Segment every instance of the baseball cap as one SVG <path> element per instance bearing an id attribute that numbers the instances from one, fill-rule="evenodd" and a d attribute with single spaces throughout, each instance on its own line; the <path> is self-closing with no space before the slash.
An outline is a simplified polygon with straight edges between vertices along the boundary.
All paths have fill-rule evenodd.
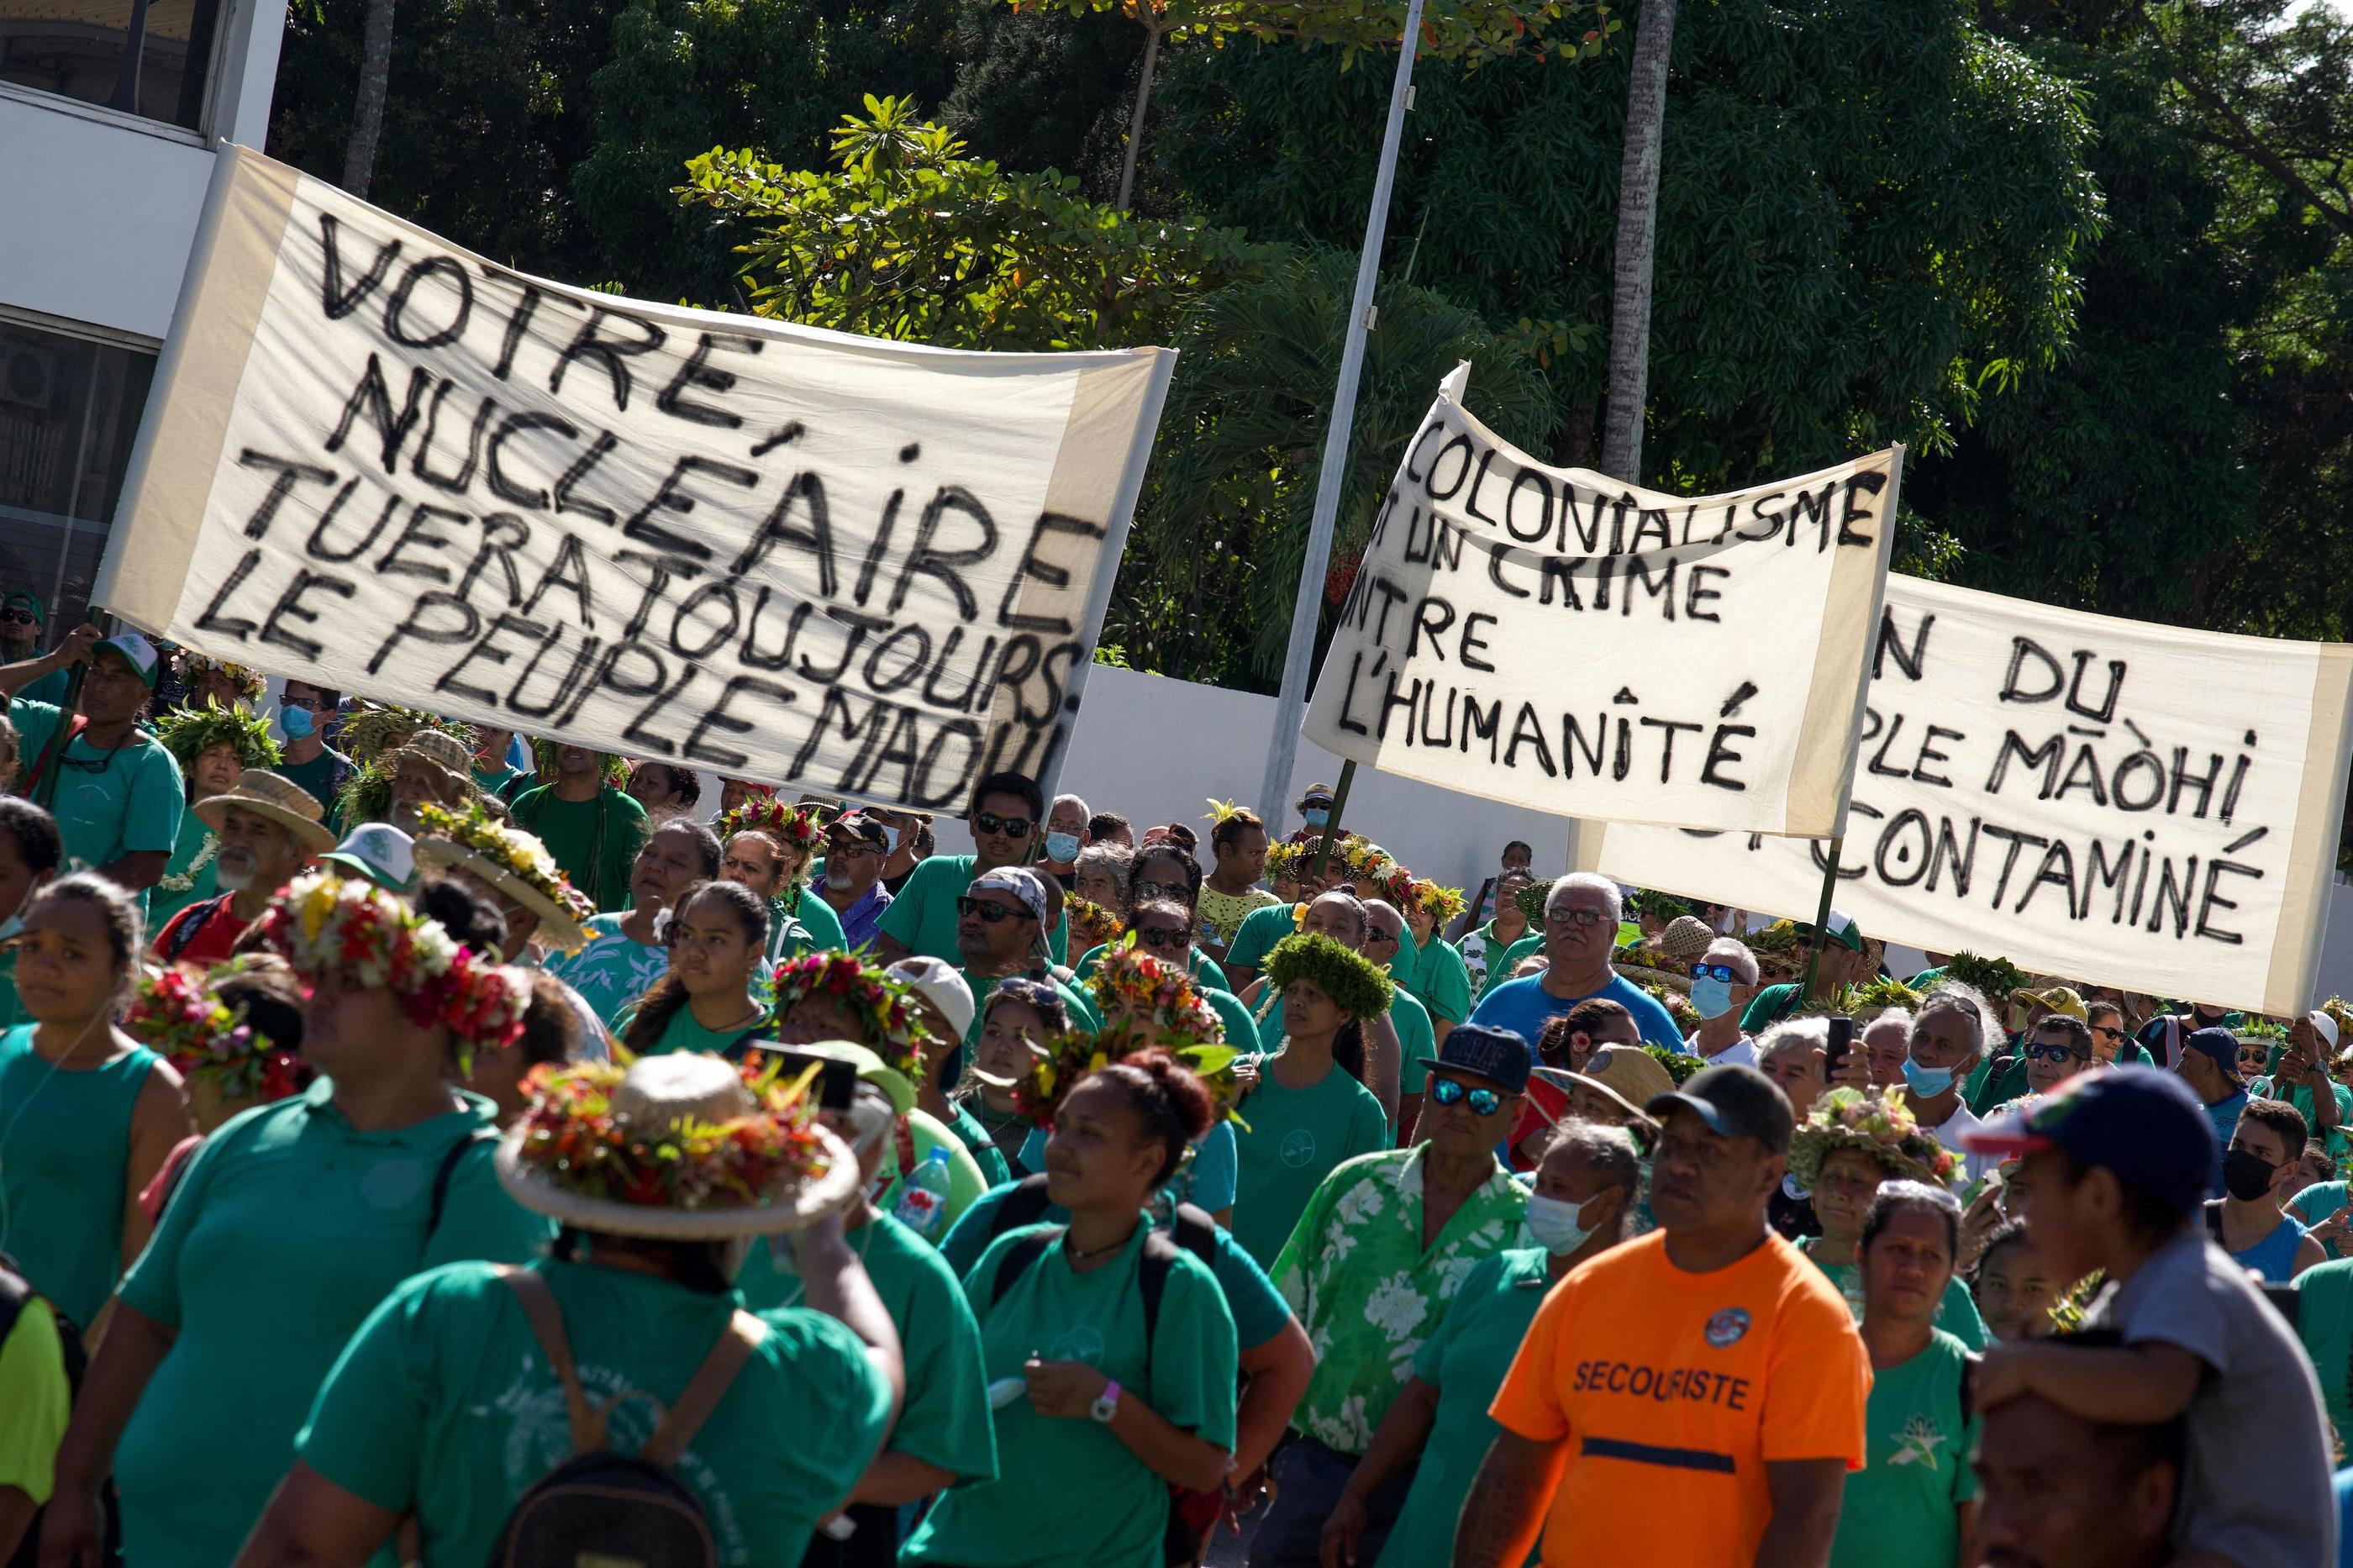
<path id="1" fill-rule="evenodd" d="M 2339 1030 L 2335 1019 L 2324 1011 L 2316 1009 L 2307 1013 L 2306 1017 L 2329 1050 L 2334 1051 L 2339 1045 Z"/>
<path id="2" fill-rule="evenodd" d="M 2088 1016 L 2086 1005 L 2077 992 L 2069 986 L 2056 985 L 2042 991 L 2021 988 L 2011 990 L 2009 1002 L 2022 1006 L 2041 1005 L 2052 1013 L 2060 1014 L 2085 1022 Z"/>
<path id="3" fill-rule="evenodd" d="M 1333 786 L 1318 783 L 1308 785 L 1302 793 L 1299 803 L 1302 806 L 1320 803 L 1328 805 L 1335 800 Z"/>
<path id="4" fill-rule="evenodd" d="M 1794 1115 L 1788 1100 L 1777 1084 L 1757 1068 L 1743 1064 L 1705 1068 L 1685 1082 L 1679 1090 L 1653 1097 L 1643 1108 L 1652 1118 L 1661 1118 L 1680 1106 L 1696 1112 L 1711 1131 L 1721 1136 L 1754 1138 L 1774 1153 L 1787 1154 L 1794 1129 Z"/>
<path id="5" fill-rule="evenodd" d="M 416 867 L 413 838 L 406 831 L 387 824 L 367 824 L 353 831 L 334 849 L 319 854 L 315 858 L 360 876 L 389 892 L 405 892 L 415 879 Z"/>
<path id="6" fill-rule="evenodd" d="M 887 848 L 889 841 L 887 829 L 879 820 L 862 812 L 851 811 L 836 817 L 828 826 L 828 833 L 837 833 L 878 848 Z"/>
<path id="7" fill-rule="evenodd" d="M 957 1041 L 969 1034 L 977 1008 L 970 986 L 957 968 L 932 955 L 914 955 L 890 965 L 885 973 L 904 983 L 947 1017 Z"/>
<path id="8" fill-rule="evenodd" d="M 974 879 L 967 891 L 974 892 L 986 889 L 1009 893 L 1042 924 L 1046 918 L 1046 897 L 1043 887 L 1036 873 L 1020 867 L 1000 867 Z"/>
<path id="9" fill-rule="evenodd" d="M 1863 951 L 1863 937 L 1858 925 L 1850 915 L 1833 909 L 1820 929 L 1826 937 L 1859 953 Z"/>
<path id="10" fill-rule="evenodd" d="M 2051 1149 L 2063 1150 L 2084 1165 L 2106 1167 L 2121 1181 L 2187 1213 L 2204 1200 L 2217 1155 L 2217 1139 L 2211 1117 L 2189 1086 L 2177 1075 L 2153 1067 L 2126 1066 L 2080 1073 L 2029 1106 L 1999 1114 L 1981 1128 L 1964 1132 L 1961 1141 L 1968 1152 L 2010 1159 Z M 2235 1043 L 2227 1030 L 2210 1030 L 2225 1041 L 2225 1062 Z"/>
<path id="11" fill-rule="evenodd" d="M 2210 1057 L 2229 1081 L 2239 1082 L 2242 1077 L 2237 1064 L 2238 1037 L 2232 1029 L 2220 1026 L 2211 1026 L 2191 1031 L 2183 1038 L 2184 1050 L 2194 1050 Z"/>
<path id="12" fill-rule="evenodd" d="M 124 631 L 102 639 L 92 648 L 93 657 L 100 653 L 111 652 L 122 658 L 148 688 L 153 689 L 157 683 L 161 658 L 157 649 L 146 637 L 135 632 Z"/>
<path id="13" fill-rule="evenodd" d="M 46 626 L 47 618 L 45 606 L 39 596 L 30 591 L 19 590 L 8 594 L 4 599 L 0 599 L 0 608 L 20 608 L 28 612 L 37 623 Z"/>
<path id="14" fill-rule="evenodd" d="M 1533 1063 L 1533 1053 L 1525 1038 L 1516 1031 L 1494 1026 L 1465 1024 L 1450 1030 L 1441 1047 L 1434 1067 L 1482 1077 L 1514 1094 L 1525 1090 Z"/>

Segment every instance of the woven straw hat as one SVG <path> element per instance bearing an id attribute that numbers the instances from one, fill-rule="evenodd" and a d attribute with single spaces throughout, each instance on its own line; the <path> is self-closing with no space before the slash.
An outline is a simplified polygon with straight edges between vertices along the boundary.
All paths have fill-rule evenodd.
<path id="1" fill-rule="evenodd" d="M 421 729 L 381 758 L 387 771 L 397 766 L 397 759 L 405 755 L 414 756 L 442 772 L 459 786 L 470 784 L 473 757 L 465 743 L 453 735 L 438 730 Z"/>
<path id="2" fill-rule="evenodd" d="M 495 888 L 538 917 L 539 925 L 533 938 L 552 951 L 569 952 L 578 950 L 587 940 L 587 930 L 575 916 L 527 879 L 470 847 L 437 835 L 417 837 L 414 850 L 417 862 L 427 868 L 461 868 Z M 501 829 L 502 838 L 524 859 L 544 858 L 546 855 L 543 842 L 526 831 L 510 826 Z"/>
<path id="3" fill-rule="evenodd" d="M 1688 963 L 1700 959 L 1715 939 L 1715 933 L 1704 921 L 1693 916 L 1677 916 L 1662 933 L 1660 947 L 1669 957 Z"/>
<path id="4" fill-rule="evenodd" d="M 245 768 L 234 788 L 197 802 L 192 809 L 202 823 L 217 833 L 227 807 L 236 805 L 260 816 L 289 831 L 304 847 L 314 854 L 333 848 L 336 839 L 323 824 L 322 806 L 309 792 L 292 781 L 265 769 Z"/>
<path id="5" fill-rule="evenodd" d="M 563 1186 L 543 1168 L 523 1163 L 519 1151 L 529 1129 L 520 1121 L 503 1136 L 494 1161 L 501 1185 L 522 1207 L 588 1231 L 667 1240 L 714 1240 L 776 1234 L 804 1227 L 849 1203 L 859 1188 L 858 1159 L 834 1134 L 821 1127 L 813 1128 L 828 1162 L 823 1175 L 775 1189 L 757 1204 L 726 1203 L 694 1208 L 624 1202 L 588 1196 Z M 754 1113 L 756 1105 L 737 1068 L 722 1058 L 692 1052 L 643 1057 L 630 1064 L 611 1097 L 612 1115 L 642 1139 L 659 1142 L 688 1121 L 718 1124 Z"/>

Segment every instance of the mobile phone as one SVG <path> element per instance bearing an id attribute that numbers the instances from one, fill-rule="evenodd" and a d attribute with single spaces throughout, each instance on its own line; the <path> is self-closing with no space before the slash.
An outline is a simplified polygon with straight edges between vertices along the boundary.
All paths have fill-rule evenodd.
<path id="1" fill-rule="evenodd" d="M 1827 1018 L 1828 1038 L 1826 1059 L 1827 1075 L 1834 1077 L 1843 1063 L 1853 1039 L 1854 1021 L 1850 1016 L 1831 1016 Z"/>
<path id="2" fill-rule="evenodd" d="M 816 1084 L 820 1110 L 835 1111 L 847 1110 L 854 1099 L 858 1079 L 857 1066 L 849 1060 L 812 1055 L 777 1047 L 765 1047 L 782 1060 L 786 1074 L 797 1074 L 817 1065 L 821 1069 Z"/>

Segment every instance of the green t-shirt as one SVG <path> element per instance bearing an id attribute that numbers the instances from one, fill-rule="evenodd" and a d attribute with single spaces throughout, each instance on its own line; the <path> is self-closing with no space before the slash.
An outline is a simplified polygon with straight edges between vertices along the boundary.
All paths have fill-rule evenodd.
<path id="1" fill-rule="evenodd" d="M 958 1485 L 994 1479 L 997 1473 L 994 1436 L 988 1415 L 978 1327 L 955 1272 L 937 1250 L 886 1214 L 847 1234 L 900 1334 L 905 1364 L 905 1396 L 887 1448 L 953 1473 Z M 748 1307 L 764 1313 L 799 1307 L 804 1287 L 793 1266 L 788 1245 L 761 1237 L 754 1241 L 737 1283 Z"/>
<path id="2" fill-rule="evenodd" d="M 119 748 L 100 751 L 77 737 L 50 763 L 57 783 L 49 807 L 59 829 L 66 869 L 100 869 L 130 853 L 159 851 L 168 854 L 176 847 L 186 806 L 183 775 L 174 758 L 152 734 L 135 729 Z M 26 774 L 65 719 L 59 708 L 18 699 L 10 704 L 9 717 L 16 730 Z M 143 915 L 148 906 L 143 890 L 135 899 Z"/>
<path id="3" fill-rule="evenodd" d="M 1982 1321 L 1974 1298 L 1961 1279 L 1957 1276 L 1949 1279 L 1934 1320 L 1934 1327 L 1957 1339 L 1970 1352 L 1983 1352 L 1992 1338 Z M 1864 1305 L 1860 1267 L 1856 1264 L 1825 1265 L 1814 1253 L 1819 1237 L 1799 1243 L 1799 1248 L 1841 1291 L 1859 1325 L 1862 1319 Z"/>
<path id="4" fill-rule="evenodd" d="M 1487 1412 L 1550 1285 L 1546 1252 L 1536 1247 L 1486 1257 L 1471 1267 L 1442 1321 L 1412 1355 L 1412 1374 L 1437 1390 L 1438 1401 L 1432 1427 L 1413 1469 L 1411 1488 L 1375 1568 L 1423 1568 L 1450 1562 L 1457 1522 L 1472 1483 L 1501 1427 Z"/>
<path id="5" fill-rule="evenodd" d="M 518 796 L 512 806 L 515 825 L 538 836 L 570 882 L 601 911 L 624 910 L 629 907 L 631 872 L 645 835 L 647 816 L 643 805 L 624 792 L 605 788 L 589 801 L 568 801 L 556 796 L 553 784 L 530 790 Z"/>
<path id="6" fill-rule="evenodd" d="M 1426 1087 L 1429 1067 L 1437 1055 L 1430 1014 L 1414 995 L 1399 985 L 1393 988 L 1388 1016 L 1400 1047 L 1400 1093 L 1420 1094 Z M 1282 999 L 1277 995 L 1270 1011 L 1258 1024 L 1257 1034 L 1260 1047 L 1269 1054 L 1280 1048 L 1286 1033 Z"/>
<path id="7" fill-rule="evenodd" d="M 1276 1081 L 1271 1056 L 1261 1059 L 1260 1083 L 1239 1108 L 1249 1129 L 1237 1128 L 1237 1195 L 1231 1226 L 1235 1237 L 1261 1267 L 1270 1269 L 1321 1182 L 1336 1166 L 1356 1156 L 1383 1151 L 1389 1146 L 1388 1123 L 1377 1097 L 1335 1063 L 1315 1085 L 1293 1089 Z"/>
<path id="8" fill-rule="evenodd" d="M 148 893 L 148 934 L 151 941 L 176 913 L 189 905 L 216 896 L 216 864 L 217 839 L 191 809 L 184 814 L 175 847 L 163 879 Z M 202 859 L 201 868 L 192 869 Z"/>
<path id="9" fill-rule="evenodd" d="M 1260 1048 L 1257 1026 L 1249 1007 L 1230 992 L 1212 989 L 1204 992 L 1204 998 L 1219 1017 L 1227 1043 L 1243 1051 L 1254 1051 Z"/>
<path id="10" fill-rule="evenodd" d="M 534 786 L 532 782 L 535 775 L 527 770 L 501 765 L 487 769 L 477 767 L 472 770 L 472 778 L 478 789 L 485 795 L 506 801 L 511 805 L 521 794 Z"/>
<path id="11" fill-rule="evenodd" d="M 2297 1333 L 2314 1365 L 2328 1419 L 2337 1434 L 2353 1432 L 2353 1259 L 2337 1259 L 2312 1267 L 2295 1279 L 2297 1299 Z"/>
<path id="12" fill-rule="evenodd" d="M 319 802 L 323 813 L 332 814 L 336 806 L 335 797 L 342 776 L 355 768 L 350 758 L 331 746 L 322 746 L 318 755 L 306 763 L 283 762 L 274 771 L 299 785 Z"/>
<path id="13" fill-rule="evenodd" d="M 912 953 L 935 956 L 954 964 L 962 962 L 956 946 L 957 899 L 966 894 L 973 878 L 976 856 L 933 856 L 917 864 L 881 917 L 877 931 L 904 945 Z M 1050 932 L 1049 948 L 1055 963 L 1067 963 L 1068 914 Z"/>
<path id="14" fill-rule="evenodd" d="M 300 1458 L 327 1479 L 386 1511 L 417 1513 L 426 1563 L 484 1563 L 522 1494 L 573 1454 L 564 1396 L 514 1293 L 484 1264 L 458 1264 L 411 1279 L 371 1314 L 333 1367 L 297 1441 Z M 815 1311 L 794 1310 L 762 1314 L 768 1329 L 671 1472 L 700 1503 L 723 1563 L 758 1568 L 797 1568 L 818 1520 L 846 1497 L 889 1428 L 891 1393 L 849 1328 Z M 638 1452 L 743 1303 L 739 1294 L 710 1295 L 660 1278 L 583 1264 L 536 1264 L 558 1302 L 580 1383 L 594 1406 L 628 1390 L 653 1396 L 613 1404 L 607 1432 L 617 1451 Z"/>
<path id="15" fill-rule="evenodd" d="M 667 973 L 669 953 L 660 945 L 634 942 L 622 929 L 624 912 L 599 914 L 585 923 L 589 941 L 575 953 L 552 955 L 544 965 L 548 972 L 575 988 L 609 1031 L 617 1032 L 616 1020 Z"/>
<path id="16" fill-rule="evenodd" d="M 1181 1248 L 1173 1258 L 1148 1347 L 1136 1272 L 1148 1227 L 1140 1224 L 1122 1254 L 1092 1273 L 1075 1274 L 1060 1245 L 1051 1246 L 998 1296 L 997 1270 L 1018 1238 L 1040 1230 L 1059 1239 L 1060 1226 L 1021 1226 L 995 1240 L 965 1279 L 965 1292 L 980 1325 L 988 1379 L 1019 1377 L 1029 1358 L 1078 1362 L 1099 1369 L 1174 1426 L 1229 1451 L 1234 1440 L 1238 1356 L 1233 1321 L 1210 1268 Z M 902 1553 L 902 1563 L 928 1563 L 982 1568 L 1159 1568 L 1168 1501 L 1167 1485 L 1101 1422 L 1041 1416 L 1025 1395 L 993 1412 L 1000 1479 L 946 1492 Z"/>
<path id="17" fill-rule="evenodd" d="M 770 965 L 818 951 L 822 945 L 806 924 L 772 905 L 770 909 L 770 931 L 766 952 Z M 773 997 L 773 979 L 763 975 L 763 996 Z"/>
<path id="18" fill-rule="evenodd" d="M 1516 977 L 1516 970 L 1522 960 L 1544 951 L 1541 932 L 1531 932 L 1506 946 L 1499 955 L 1495 954 L 1491 944 L 1486 980 L 1480 994 L 1481 1001 L 1500 985 Z"/>
<path id="19" fill-rule="evenodd" d="M 495 1126 L 495 1107 L 469 1093 L 462 1108 L 404 1129 L 359 1131 L 332 1105 L 332 1081 L 321 1078 L 302 1095 L 243 1112 L 213 1133 L 193 1159 L 145 1249 L 120 1287 L 123 1303 L 178 1333 L 128 1422 L 115 1458 L 126 1560 L 151 1568 L 217 1568 L 233 1559 L 294 1457 L 294 1439 L 322 1383 L 354 1331 L 406 1277 L 448 1261 L 528 1261 L 553 1236 L 552 1223 L 516 1205 L 496 1181 L 490 1139 L 460 1157 L 449 1182 L 440 1226 L 427 1233 L 433 1177 L 451 1145 Z M 235 1441 L 224 1440 L 224 1412 L 235 1412 Z"/>
<path id="20" fill-rule="evenodd" d="M 1231 993 L 1233 989 L 1222 967 L 1198 946 L 1195 945 L 1188 950 L 1187 967 L 1190 975 L 1202 989 Z M 1099 967 L 1107 950 L 1106 945 L 1099 944 L 1086 952 L 1072 968 L 1072 972 L 1080 982 L 1087 981 Z"/>
<path id="21" fill-rule="evenodd" d="M 1413 974 L 1408 984 L 1434 1018 L 1443 1018 L 1451 1025 L 1462 1023 L 1469 1016 L 1473 1003 L 1469 968 L 1461 952 L 1451 943 L 1434 933 L 1429 942 L 1419 947 L 1413 960 Z"/>
<path id="22" fill-rule="evenodd" d="M 706 1028 L 694 1017 L 691 1005 L 680 1007 L 666 1022 L 659 1037 L 638 1054 L 654 1055 L 691 1052 L 741 1058 L 737 1044 L 747 1035 L 766 1033 L 773 1022 L 773 1005 L 763 1005 L 756 1014 L 740 1023 L 717 1030 Z M 636 1017 L 635 1005 L 626 1008 L 613 1026 L 615 1039 L 623 1037 Z"/>
<path id="23" fill-rule="evenodd" d="M 121 1233 L 133 1112 L 157 1057 L 142 1047 L 89 1070 L 56 1068 L 33 1047 L 37 1026 L 26 1024 L 0 1034 L 0 1129 L 6 1156 L 0 1167 L 0 1245 L 32 1287 L 79 1325 L 91 1324 L 113 1290 L 121 1267 Z"/>
<path id="24" fill-rule="evenodd" d="M 1755 1036 L 1794 1011 L 1799 1004 L 1802 985 L 1793 983 L 1786 983 L 1765 987 L 1754 996 L 1741 1015 L 1741 1027 L 1745 1033 Z"/>
<path id="25" fill-rule="evenodd" d="M 1960 1391 L 1968 1352 L 1950 1333 L 1933 1331 L 1929 1346 L 1900 1364 L 1874 1371 L 1866 1409 L 1865 1468 L 1847 1475 L 1831 1568 L 1952 1568 L 1960 1544 L 1957 1508 L 1978 1496 L 1978 1484 L 1969 1458 L 1977 1442 L 1977 1421 L 1965 1415 Z"/>
<path id="26" fill-rule="evenodd" d="M 2280 1100 L 2295 1108 L 2305 1119 L 2309 1137 L 2323 1139 L 2332 1158 L 2340 1160 L 2349 1146 L 2346 1129 L 2353 1122 L 2353 1090 L 2339 1084 L 2330 1083 L 2337 1116 L 2335 1127 L 2324 1134 L 2318 1124 L 2311 1087 L 2308 1083 L 2291 1084 L 2284 1095 L 2277 1092 L 2275 1077 L 2267 1075 L 2248 1084 L 2250 1096 Z"/>
<path id="27" fill-rule="evenodd" d="M 1293 904 L 1278 902 L 1253 910 L 1244 917 L 1227 952 L 1225 962 L 1227 967 L 1255 971 L 1262 968 L 1267 955 L 1278 942 L 1298 931 Z"/>
<path id="28" fill-rule="evenodd" d="M 2295 1194 L 2288 1202 L 2286 1210 L 2308 1228 L 2319 1226 L 2353 1200 L 2353 1191 L 2346 1181 L 2333 1181 L 2315 1184 Z M 2325 1239 L 2321 1239 L 2322 1249 L 2332 1258 L 2347 1256 Z"/>
<path id="29" fill-rule="evenodd" d="M 805 886 L 794 886 L 777 902 L 792 906 L 784 911 L 804 927 L 810 945 L 803 951 L 845 951 L 849 944 L 839 915 L 814 889 Z"/>
<path id="30" fill-rule="evenodd" d="M 28 1301 L 0 1347 L 0 1411 L 7 1415 L 0 1424 L 0 1489 L 22 1490 L 37 1508 L 46 1504 L 54 1490 L 54 1459 L 68 1424 L 70 1409 L 70 1390 L 63 1359 L 62 1344 L 53 1312 Z"/>
<path id="31" fill-rule="evenodd" d="M 980 1121 L 975 1118 L 963 1100 L 950 1100 L 954 1117 L 946 1124 L 974 1159 L 987 1188 L 991 1189 L 1013 1180 L 1010 1163 Z"/>

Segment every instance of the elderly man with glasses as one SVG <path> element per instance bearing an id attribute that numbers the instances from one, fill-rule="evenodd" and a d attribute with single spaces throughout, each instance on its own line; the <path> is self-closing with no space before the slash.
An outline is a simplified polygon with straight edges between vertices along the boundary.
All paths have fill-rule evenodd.
<path id="1" fill-rule="evenodd" d="M 1543 938 L 1547 966 L 1543 973 L 1504 982 L 1492 989 L 1472 1012 L 1470 1023 L 1508 1029 L 1531 1041 L 1540 1037 L 1546 1020 L 1595 995 L 1620 1003 L 1633 1017 L 1644 1041 L 1673 1050 L 1682 1047 L 1683 1037 L 1663 1005 L 1616 972 L 1610 961 L 1624 909 L 1617 885 L 1596 873 L 1571 873 L 1553 885 L 1546 901 Z"/>

